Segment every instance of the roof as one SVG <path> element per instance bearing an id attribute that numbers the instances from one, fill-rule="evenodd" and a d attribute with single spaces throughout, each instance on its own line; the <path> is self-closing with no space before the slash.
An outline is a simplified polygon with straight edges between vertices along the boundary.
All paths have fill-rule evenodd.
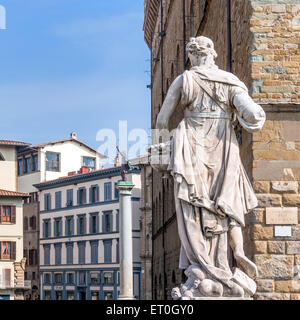
<path id="1" fill-rule="evenodd" d="M 24 142 L 9 140 L 0 140 L 0 145 L 13 146 L 28 146 L 31 144 L 29 143 Z"/>
<path id="2" fill-rule="evenodd" d="M 11 191 L 0 189 L 0 196 L 13 197 L 29 197 L 29 194 L 27 193 L 23 193 L 19 192 Z"/>
<path id="3" fill-rule="evenodd" d="M 60 143 L 69 142 L 74 142 L 79 144 L 85 147 L 101 156 L 101 158 L 108 158 L 108 157 L 100 153 L 94 149 L 90 147 L 84 143 L 78 140 L 71 137 L 68 138 L 54 141 L 39 144 L 35 145 L 30 145 L 30 148 L 36 149 L 41 148 L 43 148 L 47 146 L 47 145 L 51 145 Z"/>
<path id="4" fill-rule="evenodd" d="M 92 171 L 88 173 L 78 174 L 71 176 L 60 177 L 60 178 L 53 180 L 45 181 L 34 185 L 34 188 L 35 187 L 40 190 L 44 190 L 57 187 L 59 186 L 63 186 L 71 184 L 83 182 L 90 181 L 98 179 L 102 179 L 116 176 L 120 176 L 121 179 L 121 168 L 119 165 L 118 167 L 114 167 L 108 168 Z M 132 169 L 127 172 L 130 173 L 140 173 L 140 169 Z"/>

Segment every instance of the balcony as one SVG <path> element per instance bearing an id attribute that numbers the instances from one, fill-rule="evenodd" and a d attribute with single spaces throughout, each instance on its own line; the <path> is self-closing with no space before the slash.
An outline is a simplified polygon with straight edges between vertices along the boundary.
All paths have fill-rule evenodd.
<path id="1" fill-rule="evenodd" d="M 26 290 L 27 289 L 31 289 L 31 281 L 29 280 L 15 281 L 17 280 L 0 280 L 0 289 L 22 289 Z"/>

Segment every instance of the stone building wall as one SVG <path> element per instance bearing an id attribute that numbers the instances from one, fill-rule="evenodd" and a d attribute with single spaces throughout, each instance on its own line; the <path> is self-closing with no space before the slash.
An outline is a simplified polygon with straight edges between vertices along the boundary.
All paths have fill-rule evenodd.
<path id="1" fill-rule="evenodd" d="M 298 185 L 300 174 L 300 144 L 299 123 L 300 86 L 299 77 L 300 51 L 299 47 L 300 15 L 300 5 L 297 0 L 268 1 L 244 0 L 212 0 L 202 1 L 162 0 L 163 8 L 163 24 L 161 28 L 160 1 L 148 0 L 146 4 L 145 17 L 145 40 L 152 49 L 152 121 L 153 127 L 170 83 L 189 66 L 184 57 L 184 48 L 190 36 L 205 35 L 214 41 L 218 57 L 215 62 L 221 69 L 229 70 L 230 63 L 232 72 L 245 82 L 251 95 L 266 110 L 267 120 L 262 131 L 252 135 L 242 130 L 236 132 L 241 135 L 240 154 L 259 201 L 259 207 L 246 216 L 247 226 L 244 231 L 245 247 L 248 256 L 255 261 L 259 268 L 258 287 L 255 299 L 295 299 L 300 297 L 300 285 L 297 289 L 297 269 L 300 262 L 300 226 L 298 222 L 300 199 Z M 169 297 L 170 288 L 183 280 L 184 276 L 178 266 L 180 243 L 178 238 L 173 196 L 172 179 L 163 179 L 161 175 L 154 171 L 153 177 L 153 257 L 154 297 L 160 299 Z M 179 107 L 170 123 L 170 129 L 176 127 L 183 114 Z M 226 14 L 229 1 L 231 6 L 231 18 Z M 229 46 L 228 27 L 231 26 L 231 44 Z M 152 42 L 148 31 L 152 31 Z M 165 37 L 158 32 L 165 31 Z M 186 7 L 184 16 L 183 3 Z"/>

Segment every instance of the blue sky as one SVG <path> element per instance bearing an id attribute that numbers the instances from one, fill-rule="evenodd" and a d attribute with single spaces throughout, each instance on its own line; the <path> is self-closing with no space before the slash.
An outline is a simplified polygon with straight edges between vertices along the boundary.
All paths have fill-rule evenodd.
<path id="1" fill-rule="evenodd" d="M 149 68 L 149 50 L 144 41 L 142 28 L 144 4 L 144 0 L 0 0 L 0 4 L 6 8 L 7 30 L 0 30 L 0 139 L 11 139 L 25 141 L 34 144 L 68 137 L 74 129 L 77 133 L 79 139 L 97 149 L 101 142 L 96 142 L 96 133 L 103 128 L 114 129 L 118 135 L 118 120 L 128 120 L 128 130 L 139 128 L 150 131 L 150 91 L 145 86 L 150 83 Z"/>

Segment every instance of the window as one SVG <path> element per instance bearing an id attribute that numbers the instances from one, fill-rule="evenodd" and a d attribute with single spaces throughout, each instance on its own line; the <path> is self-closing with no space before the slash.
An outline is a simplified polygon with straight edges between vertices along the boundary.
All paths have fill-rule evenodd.
<path id="1" fill-rule="evenodd" d="M 113 273 L 111 272 L 104 272 L 104 284 L 113 284 Z"/>
<path id="2" fill-rule="evenodd" d="M 55 244 L 55 265 L 60 265 L 61 263 L 61 251 L 62 245 L 60 244 Z"/>
<path id="3" fill-rule="evenodd" d="M 96 234 L 98 231 L 98 213 L 93 213 L 91 214 L 90 215 L 90 233 L 92 234 Z"/>
<path id="4" fill-rule="evenodd" d="M 75 300 L 74 293 L 74 291 L 67 291 L 67 300 Z"/>
<path id="5" fill-rule="evenodd" d="M 25 174 L 31 172 L 31 157 L 26 157 L 28 158 L 23 158 L 23 174 Z"/>
<path id="6" fill-rule="evenodd" d="M 51 284 L 51 274 L 49 273 L 45 273 L 44 276 L 44 283 L 47 284 Z"/>
<path id="7" fill-rule="evenodd" d="M 29 219 L 29 224 L 32 230 L 36 230 L 36 218 L 37 217 L 33 216 Z"/>
<path id="8" fill-rule="evenodd" d="M 67 273 L 67 283 L 70 284 L 74 284 L 74 273 Z"/>
<path id="9" fill-rule="evenodd" d="M 80 285 L 85 284 L 86 284 L 86 273 L 84 271 L 80 271 L 79 274 L 79 283 Z"/>
<path id="10" fill-rule="evenodd" d="M 79 264 L 84 264 L 85 262 L 85 242 L 78 242 L 78 260 Z"/>
<path id="11" fill-rule="evenodd" d="M 83 157 L 83 166 L 85 166 L 89 168 L 91 169 L 89 170 L 95 170 L 96 166 L 95 165 L 96 160 L 95 158 L 87 157 Z"/>
<path id="12" fill-rule="evenodd" d="M 56 218 L 55 221 L 55 236 L 58 237 L 62 236 L 62 219 L 60 218 Z"/>
<path id="13" fill-rule="evenodd" d="M 23 159 L 18 159 L 17 163 L 18 161 L 18 176 L 22 175 L 23 161 Z"/>
<path id="14" fill-rule="evenodd" d="M 44 265 L 50 265 L 50 245 L 44 245 Z"/>
<path id="15" fill-rule="evenodd" d="M 44 299 L 47 300 L 51 300 L 51 291 L 44 291 Z"/>
<path id="16" fill-rule="evenodd" d="M 73 243 L 68 243 L 66 244 L 67 252 L 67 264 L 73 264 Z"/>
<path id="17" fill-rule="evenodd" d="M 49 194 L 45 194 L 44 197 L 44 210 L 51 210 L 51 194 L 47 193 Z"/>
<path id="18" fill-rule="evenodd" d="M 16 222 L 16 207 L 14 206 L 0 206 L 0 223 L 11 223 L 15 224 Z"/>
<path id="19" fill-rule="evenodd" d="M 62 284 L 63 282 L 63 278 L 62 273 L 56 273 L 55 276 L 54 280 L 55 278 L 55 284 Z"/>
<path id="20" fill-rule="evenodd" d="M 5 260 L 15 260 L 16 258 L 16 242 L 6 241 L 2 242 L 0 242 L 0 259 Z"/>
<path id="21" fill-rule="evenodd" d="M 100 284 L 100 278 L 99 276 L 100 274 L 96 272 L 91 272 L 90 274 L 91 284 Z"/>
<path id="22" fill-rule="evenodd" d="M 104 263 L 111 263 L 112 261 L 112 241 L 110 240 L 105 240 L 103 241 L 104 249 Z"/>
<path id="23" fill-rule="evenodd" d="M 2 217 L 1 221 L 2 223 L 5 222 L 11 222 L 11 207 L 9 206 L 3 206 L 2 209 Z"/>
<path id="24" fill-rule="evenodd" d="M 38 155 L 36 154 L 32 156 L 32 172 L 38 171 Z"/>
<path id="25" fill-rule="evenodd" d="M 56 300 L 62 300 L 62 291 L 56 291 Z"/>
<path id="26" fill-rule="evenodd" d="M 32 272 L 32 280 L 35 280 L 36 276 L 36 273 L 34 272 Z"/>
<path id="27" fill-rule="evenodd" d="M 86 189 L 84 188 L 79 188 L 77 192 L 78 193 L 77 196 L 78 203 L 79 205 L 81 204 L 85 204 L 86 202 Z"/>
<path id="28" fill-rule="evenodd" d="M 96 264 L 98 263 L 98 241 L 92 241 L 90 242 L 91 250 L 91 263 Z"/>
<path id="29" fill-rule="evenodd" d="M 85 215 L 82 215 L 78 216 L 78 235 L 82 235 L 85 234 L 86 230 L 85 232 L 86 228 L 85 230 Z"/>
<path id="30" fill-rule="evenodd" d="M 51 237 L 51 226 L 50 219 L 46 219 L 48 220 L 44 220 L 44 238 L 48 238 Z"/>
<path id="31" fill-rule="evenodd" d="M 92 300 L 99 300 L 99 292 L 95 291 L 93 291 L 91 292 Z"/>
<path id="32" fill-rule="evenodd" d="M 5 159 L 2 153 L 0 151 L 0 161 L 5 161 Z"/>
<path id="33" fill-rule="evenodd" d="M 68 191 L 67 189 L 67 201 L 66 206 L 73 206 L 73 189 L 69 189 Z"/>
<path id="34" fill-rule="evenodd" d="M 113 293 L 111 292 L 106 292 L 108 291 L 104 292 L 104 300 L 113 300 Z"/>
<path id="35" fill-rule="evenodd" d="M 73 234 L 73 217 L 66 217 L 66 236 L 72 236 Z"/>
<path id="36" fill-rule="evenodd" d="M 104 201 L 108 201 L 112 200 L 112 186 L 111 182 L 107 182 L 105 183 L 104 184 Z"/>
<path id="37" fill-rule="evenodd" d="M 95 203 L 99 201 L 99 189 L 98 185 L 93 185 L 95 186 L 91 186 L 90 189 L 90 203 Z"/>
<path id="38" fill-rule="evenodd" d="M 58 172 L 60 171 L 59 166 L 60 168 L 60 163 L 59 158 L 60 158 L 58 153 L 48 152 L 46 152 L 46 170 L 49 171 L 53 171 Z"/>
<path id="39" fill-rule="evenodd" d="M 62 202 L 62 195 L 61 191 L 57 191 L 59 192 L 55 192 L 55 209 L 60 209 L 62 205 L 61 206 Z"/>
<path id="40" fill-rule="evenodd" d="M 103 222 L 102 220 L 103 226 L 103 230 L 101 231 L 106 232 L 112 232 L 113 230 L 112 211 L 106 211 L 108 212 L 103 212 Z"/>
<path id="41" fill-rule="evenodd" d="M 35 249 L 30 249 L 29 252 L 29 262 L 28 260 L 29 265 L 36 265 L 37 263 L 37 250 Z"/>

